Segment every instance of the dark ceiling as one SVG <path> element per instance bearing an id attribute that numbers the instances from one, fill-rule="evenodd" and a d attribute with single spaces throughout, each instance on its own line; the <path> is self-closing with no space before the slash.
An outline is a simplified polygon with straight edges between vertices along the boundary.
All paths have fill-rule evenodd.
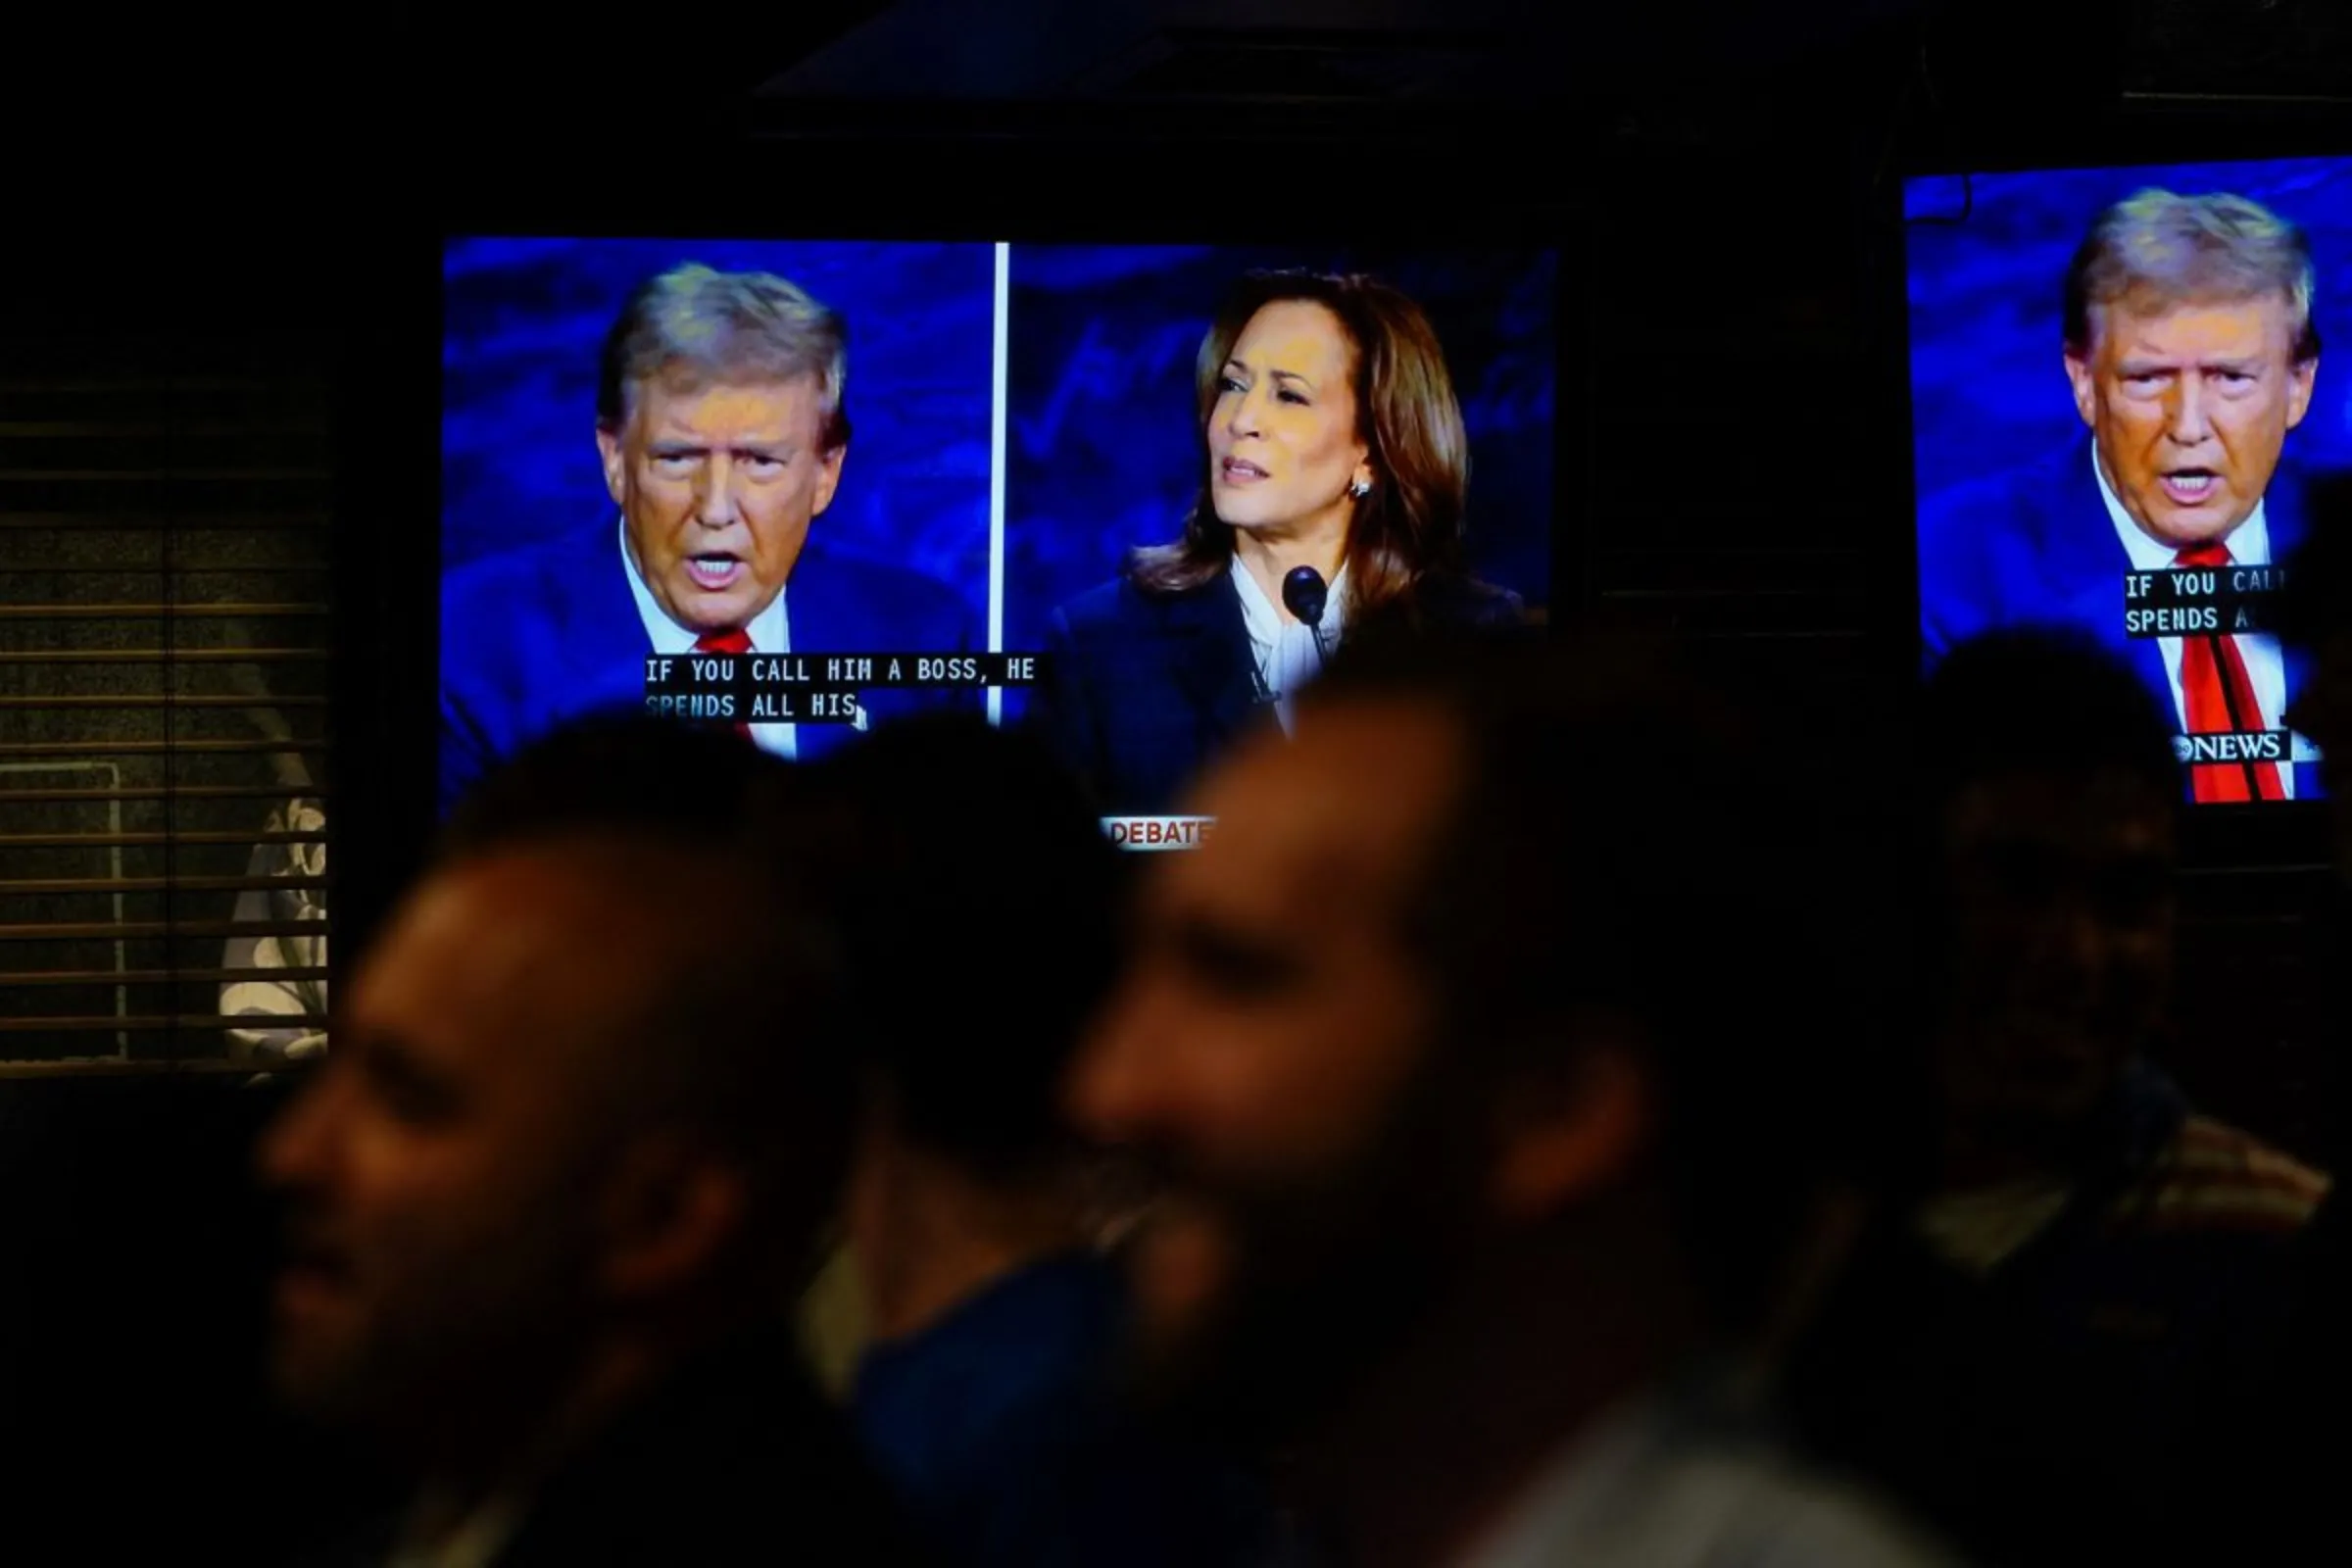
<path id="1" fill-rule="evenodd" d="M 1423 107 L 1502 101 L 1535 108 L 1622 73 L 1733 59 L 1758 60 L 1823 44 L 1858 24 L 1917 9 L 1911 0 L 1702 0 L 1670 8 L 1586 8 L 1526 0 L 1039 0 L 1020 6 L 990 0 L 900 0 L 772 74 L 760 91 L 769 101 L 1092 101 L 1316 103 L 1352 102 Z"/>
<path id="2" fill-rule="evenodd" d="M 1694 0 L 1600 7 L 1550 0 L 902 0 L 843 10 L 794 40 L 779 38 L 758 91 L 765 102 L 1357 103 L 1397 108 L 1502 104 L 1530 110 L 1569 106 L 1577 97 L 1624 98 L 1690 77 L 1766 74 L 1845 49 L 1858 39 L 1909 34 L 1933 43 L 1958 77 L 2029 81 L 2057 73 L 2087 85 L 2139 93 L 2248 96 L 2343 96 L 2352 84 L 2352 7 L 2341 0 Z"/>
<path id="3" fill-rule="evenodd" d="M 960 127 L 1020 105 L 1079 113 L 1345 113 L 1398 122 L 1455 114 L 1581 117 L 1642 111 L 1740 85 L 1742 117 L 1760 104 L 1792 117 L 1829 110 L 1820 97 L 1882 97 L 1888 61 L 1924 64 L 1950 110 L 1979 103 L 2025 115 L 2112 94 L 2352 98 L 2352 4 L 2344 0 L 1645 0 L 1607 6 L 1561 0 L 796 0 L 684 27 L 642 13 L 584 26 L 577 7 L 533 18 L 502 10 L 496 28 L 393 6 L 309 31 L 205 16 L 120 24 L 52 13 L 39 50 L 18 53 L 3 114 L 20 142 L 57 166 L 110 166 L 148 181 L 223 173 L 189 162 L 233 153 L 232 179 L 316 191 L 354 176 L 418 178 L 490 147 L 560 151 L 574 165 L 748 123 L 783 131 L 839 118 Z M 168 131 L 126 159 L 122 135 Z"/>
<path id="4" fill-rule="evenodd" d="M 1608 6 L 1561 0 L 796 0 L 708 24 L 666 28 L 658 13 L 583 26 L 577 7 L 475 27 L 392 7 L 309 31 L 202 16 L 120 24 L 55 14 L 38 51 L 19 51 L 0 119 L 21 156 L 17 212 L 41 235 L 142 229 L 199 248 L 243 225 L 367 224 L 369 215 L 463 188 L 492 195 L 668 178 L 687 191 L 747 133 L 872 138 L 1014 134 L 1029 128 L 1105 140 L 1123 126 L 1246 138 L 1323 130 L 1467 141 L 1497 121 L 1544 124 L 1509 172 L 1524 184 L 1567 168 L 1550 151 L 1596 132 L 1740 162 L 1972 124 L 1990 134 L 2053 115 L 2103 112 L 2139 94 L 2208 102 L 2252 97 L 2352 100 L 2352 0 L 1642 0 Z"/>

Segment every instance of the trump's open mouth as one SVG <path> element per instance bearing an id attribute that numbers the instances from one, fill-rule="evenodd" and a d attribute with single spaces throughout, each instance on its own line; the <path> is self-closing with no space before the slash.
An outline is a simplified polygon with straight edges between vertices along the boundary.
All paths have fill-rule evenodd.
<path id="1" fill-rule="evenodd" d="M 688 557 L 685 563 L 686 571 L 695 585 L 706 591 L 721 591 L 735 584 L 746 569 L 745 562 L 730 554 L 714 553 Z"/>
<path id="2" fill-rule="evenodd" d="M 2160 474 L 2160 484 L 2168 499 L 2180 506 L 2196 506 L 2211 498 L 2219 488 L 2219 474 L 2210 468 L 2187 467 Z"/>

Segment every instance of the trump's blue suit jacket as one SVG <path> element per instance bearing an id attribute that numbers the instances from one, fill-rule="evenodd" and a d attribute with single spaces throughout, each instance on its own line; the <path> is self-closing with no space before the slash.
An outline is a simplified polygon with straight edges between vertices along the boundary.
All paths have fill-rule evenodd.
<path id="1" fill-rule="evenodd" d="M 1148 592 L 1122 577 L 1065 603 L 1054 615 L 1031 713 L 1053 747 L 1083 779 L 1105 812 L 1151 814 L 1169 812 L 1209 757 L 1273 712 L 1257 692 L 1258 680 L 1240 599 L 1227 574 L 1197 588 L 1175 593 Z M 1446 626 L 1512 625 L 1522 620 L 1522 605 L 1515 594 L 1475 581 L 1455 580 L 1431 588 L 1419 605 L 1425 620 Z"/>
<path id="2" fill-rule="evenodd" d="M 495 760 L 566 719 L 600 710 L 642 707 L 645 658 L 652 652 L 611 525 L 468 564 L 444 577 L 442 601 L 439 794 L 442 810 Z M 812 546 L 803 550 L 788 580 L 792 653 L 969 652 L 980 646 L 971 610 L 949 586 L 908 569 L 833 555 Z M 914 708 L 969 699 L 895 689 L 861 694 L 860 703 L 875 722 Z M 821 755 L 856 733 L 847 723 L 803 723 L 796 728 L 796 751 L 804 759 Z"/>
<path id="3" fill-rule="evenodd" d="M 2090 632 L 2134 668 L 2177 724 L 2177 710 L 2159 640 L 2125 634 L 2126 584 L 2132 564 L 2118 538 L 2096 478 L 2088 435 L 2028 467 L 1978 480 L 1922 501 L 1919 536 L 1921 625 L 1926 665 L 1932 668 L 1954 645 L 1986 630 L 2025 624 L 2068 624 Z M 2304 536 L 2297 482 L 2282 466 L 2265 494 L 2264 509 L 2272 562 L 2283 564 Z M 2316 762 L 2295 765 L 2295 798 L 2316 799 L 2322 791 Z M 2284 667 L 2289 698 L 2303 690 L 2304 661 L 2290 652 Z"/>

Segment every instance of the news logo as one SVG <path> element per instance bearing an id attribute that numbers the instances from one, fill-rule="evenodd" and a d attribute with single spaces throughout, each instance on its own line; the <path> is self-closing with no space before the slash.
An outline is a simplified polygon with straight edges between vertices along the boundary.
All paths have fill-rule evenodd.
<path id="1" fill-rule="evenodd" d="M 2178 760 L 2184 764 L 2289 762 L 2305 760 L 2308 748 L 2297 746 L 2290 730 L 2267 730 L 2263 731 L 2227 731 L 2186 734 L 2175 737 L 2173 746 Z"/>

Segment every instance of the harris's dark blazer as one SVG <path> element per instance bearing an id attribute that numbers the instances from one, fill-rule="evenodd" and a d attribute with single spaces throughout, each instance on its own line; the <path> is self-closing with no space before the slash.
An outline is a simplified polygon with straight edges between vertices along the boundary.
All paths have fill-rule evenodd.
<path id="1" fill-rule="evenodd" d="M 1198 588 L 1174 593 L 1150 592 L 1123 577 L 1079 595 L 1054 613 L 1032 713 L 1052 745 L 1088 785 L 1102 809 L 1116 814 L 1169 812 L 1205 762 L 1238 735 L 1270 716 L 1257 692 L 1257 678 L 1240 599 L 1228 573 Z M 1427 588 L 1418 608 L 1427 622 L 1449 627 L 1509 626 L 1524 616 L 1518 595 L 1469 579 L 1449 579 Z"/>
<path id="2" fill-rule="evenodd" d="M 643 704 L 644 660 L 651 651 L 611 518 L 597 527 L 469 564 L 445 576 L 442 597 L 439 792 L 442 811 L 495 761 L 558 724 L 590 711 Z M 966 653 L 983 646 L 970 607 L 947 585 L 909 569 L 836 555 L 812 545 L 803 550 L 788 582 L 792 653 Z M 874 721 L 949 699 L 906 689 L 860 694 L 860 704 Z M 800 757 L 816 758 L 856 733 L 848 724 L 801 724 L 795 737 Z"/>
<path id="3" fill-rule="evenodd" d="M 2136 671 L 2169 717 L 2177 712 L 2159 639 L 2126 635 L 2126 579 L 2133 565 L 2118 538 L 2095 475 L 2090 439 L 2087 435 L 2022 468 L 1995 474 L 1923 500 L 1920 513 L 1918 572 L 1924 663 L 1931 668 L 1957 643 L 1994 628 L 2032 624 L 2068 625 L 2090 633 Z M 2265 522 L 2273 564 L 2286 562 L 2305 535 L 2298 477 L 2282 465 L 2264 496 Z M 2293 767 L 2296 799 L 2317 799 L 2322 789 L 2317 763 L 2302 762 Z M 2290 650 L 2284 655 L 2288 700 L 2304 689 L 2305 662 Z"/>

